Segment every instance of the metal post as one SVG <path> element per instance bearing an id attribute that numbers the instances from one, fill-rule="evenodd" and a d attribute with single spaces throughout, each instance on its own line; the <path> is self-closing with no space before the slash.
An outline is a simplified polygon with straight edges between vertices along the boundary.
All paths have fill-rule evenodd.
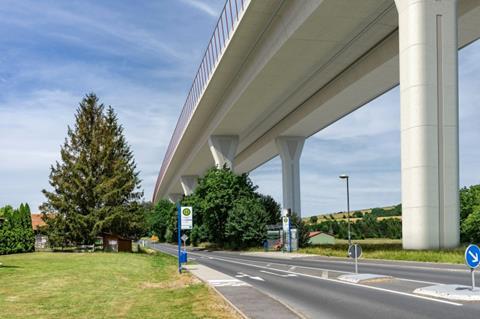
<path id="1" fill-rule="evenodd" d="M 347 215 L 348 233 L 348 244 L 350 248 L 351 242 L 351 232 L 350 219 L 350 215 L 349 198 L 349 179 L 348 175 L 346 179 L 347 185 Z"/>
<path id="2" fill-rule="evenodd" d="M 177 204 L 177 229 L 178 247 L 178 270 L 181 275 L 182 270 L 181 261 L 180 262 L 181 248 L 181 207 L 179 201 Z"/>
<path id="3" fill-rule="evenodd" d="M 355 273 L 358 274 L 358 259 L 357 246 L 355 243 L 354 247 L 355 259 Z"/>
<path id="4" fill-rule="evenodd" d="M 474 272 L 474 268 L 471 268 L 471 272 L 472 284 L 472 292 L 475 288 L 475 279 Z"/>
<path id="5" fill-rule="evenodd" d="M 292 252 L 292 248 L 291 243 L 292 243 L 291 236 L 291 219 L 289 216 L 289 225 L 288 229 L 289 243 L 289 252 Z"/>

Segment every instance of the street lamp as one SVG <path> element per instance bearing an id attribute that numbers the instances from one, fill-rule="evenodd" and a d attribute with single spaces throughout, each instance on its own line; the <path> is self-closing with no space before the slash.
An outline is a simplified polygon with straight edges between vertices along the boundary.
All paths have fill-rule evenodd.
<path id="1" fill-rule="evenodd" d="M 345 174 L 343 174 L 338 177 L 341 179 L 346 179 L 347 193 L 347 215 L 348 233 L 348 245 L 350 248 L 351 244 L 351 235 L 350 216 L 349 197 L 349 176 Z"/>

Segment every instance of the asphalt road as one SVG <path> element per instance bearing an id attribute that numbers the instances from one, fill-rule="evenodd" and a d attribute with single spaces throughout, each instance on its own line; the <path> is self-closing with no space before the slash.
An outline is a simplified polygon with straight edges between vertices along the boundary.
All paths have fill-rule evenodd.
<path id="1" fill-rule="evenodd" d="M 464 266 L 380 261 L 359 261 L 359 272 L 388 275 L 394 277 L 394 280 L 364 284 L 353 284 L 338 280 L 338 276 L 353 271 L 353 264 L 349 260 L 320 257 L 287 259 L 244 255 L 239 253 L 198 251 L 190 251 L 189 259 L 244 281 L 261 290 L 279 299 L 310 318 L 471 318 L 480 318 L 480 302 L 453 302 L 442 299 L 425 297 L 413 293 L 414 289 L 438 283 L 470 285 L 470 273 Z M 153 248 L 176 256 L 176 246 L 157 243 Z M 267 309 L 264 311 L 274 311 L 274 309 Z M 480 275 L 476 282 L 480 282 Z"/>

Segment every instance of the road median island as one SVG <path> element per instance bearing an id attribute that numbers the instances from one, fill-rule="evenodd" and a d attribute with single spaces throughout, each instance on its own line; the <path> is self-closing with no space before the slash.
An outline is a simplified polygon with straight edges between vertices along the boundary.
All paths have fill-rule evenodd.
<path id="1" fill-rule="evenodd" d="M 472 290 L 472 287 L 465 286 L 459 285 L 446 285 L 435 285 L 419 288 L 414 291 L 414 293 L 427 296 L 440 298 L 457 301 L 480 301 L 480 288 L 476 288 Z"/>

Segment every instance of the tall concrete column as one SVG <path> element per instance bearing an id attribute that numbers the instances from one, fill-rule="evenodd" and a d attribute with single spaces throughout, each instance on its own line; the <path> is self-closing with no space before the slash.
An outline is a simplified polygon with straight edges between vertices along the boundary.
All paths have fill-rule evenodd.
<path id="1" fill-rule="evenodd" d="M 198 175 L 184 175 L 186 176 L 181 176 L 181 183 L 185 196 L 187 196 L 191 195 L 194 191 L 198 183 Z"/>
<path id="2" fill-rule="evenodd" d="M 234 135 L 219 135 L 215 136 L 210 136 L 209 141 L 209 146 L 213 156 L 215 163 L 218 168 L 222 168 L 225 164 L 229 168 L 233 170 L 234 160 L 236 153 L 239 141 L 238 136 Z"/>
<path id="3" fill-rule="evenodd" d="M 286 209 L 290 208 L 291 211 L 301 216 L 300 180 L 300 159 L 305 139 L 304 137 L 280 137 L 276 139 L 276 143 L 282 162 L 282 174 L 283 196 L 283 208 Z"/>
<path id="4" fill-rule="evenodd" d="M 180 201 L 183 197 L 183 194 L 179 193 L 170 193 L 168 196 L 168 198 L 172 203 L 176 203 Z"/>
<path id="5" fill-rule="evenodd" d="M 399 15 L 399 37 L 401 112 L 401 144 L 403 247 L 407 249 L 431 249 L 457 247 L 459 243 L 459 176 L 458 123 L 457 0 L 395 0 Z"/>

